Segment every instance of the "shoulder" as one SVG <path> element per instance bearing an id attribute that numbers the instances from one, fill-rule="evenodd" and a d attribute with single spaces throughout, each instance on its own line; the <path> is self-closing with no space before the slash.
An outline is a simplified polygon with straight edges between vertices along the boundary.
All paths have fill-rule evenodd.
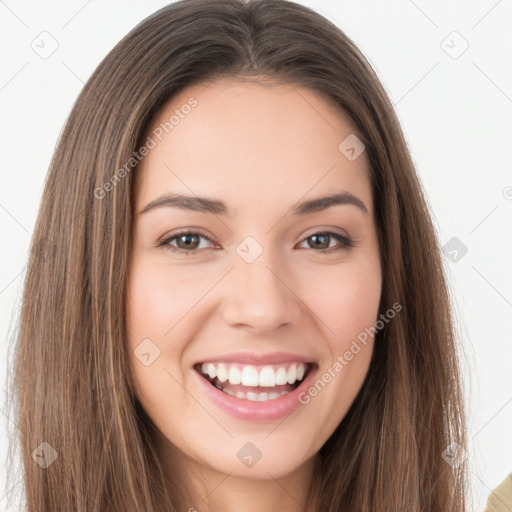
<path id="1" fill-rule="evenodd" d="M 485 512 L 509 512 L 512 508 L 512 473 L 510 473 L 504 481 L 496 488 L 489 495 Z"/>

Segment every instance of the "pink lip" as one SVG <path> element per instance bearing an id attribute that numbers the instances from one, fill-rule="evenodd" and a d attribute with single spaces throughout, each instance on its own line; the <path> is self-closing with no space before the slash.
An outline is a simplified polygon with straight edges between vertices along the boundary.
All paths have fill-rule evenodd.
<path id="1" fill-rule="evenodd" d="M 197 371 L 192 370 L 198 380 L 199 384 L 214 404 L 225 412 L 236 418 L 248 421 L 267 421 L 276 420 L 287 416 L 302 404 L 299 400 L 300 393 L 309 388 L 311 382 L 317 370 L 317 365 L 311 365 L 307 375 L 297 388 L 290 392 L 277 398 L 262 402 L 243 399 L 233 397 L 225 393 L 218 389 L 213 385 Z"/>
<path id="2" fill-rule="evenodd" d="M 209 358 L 198 362 L 199 363 L 207 363 L 234 362 L 244 364 L 258 365 L 273 364 L 291 362 L 299 362 L 310 363 L 314 361 L 310 358 L 307 358 L 299 355 L 283 352 L 279 352 L 268 354 L 261 354 L 245 352 L 238 353 L 232 353 Z"/>

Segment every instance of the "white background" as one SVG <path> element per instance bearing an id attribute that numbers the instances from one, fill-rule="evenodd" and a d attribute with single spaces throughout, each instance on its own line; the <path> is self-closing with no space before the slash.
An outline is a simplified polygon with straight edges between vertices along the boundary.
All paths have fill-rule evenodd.
<path id="1" fill-rule="evenodd" d="M 469 249 L 456 263 L 444 258 L 455 301 L 454 305 L 465 355 L 466 391 L 469 408 L 471 483 L 475 511 L 483 510 L 487 496 L 512 470 L 512 71 L 512 0 L 451 1 L 399 0 L 380 2 L 345 0 L 300 1 L 318 11 L 347 33 L 369 59 L 394 103 L 427 194 L 442 246 L 455 236 Z M 0 0 L 0 35 L 2 52 L 0 78 L 1 133 L 0 214 L 0 385 L 3 389 L 10 375 L 7 367 L 8 345 L 13 338 L 29 243 L 38 210 L 44 180 L 57 138 L 82 86 L 105 55 L 134 26 L 168 1 L 120 1 L 78 0 L 54 2 Z M 16 491 L 5 479 L 12 469 L 3 462 L 7 451 L 7 412 L 2 398 L 0 414 L 0 511 L 5 509 L 6 493 Z M 44 60 L 32 48 L 45 30 L 59 43 L 56 51 Z"/>

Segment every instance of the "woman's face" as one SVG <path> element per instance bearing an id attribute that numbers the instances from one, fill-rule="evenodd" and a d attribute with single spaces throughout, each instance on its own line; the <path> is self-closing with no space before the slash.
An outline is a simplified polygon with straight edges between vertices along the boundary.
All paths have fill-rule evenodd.
<path id="1" fill-rule="evenodd" d="M 260 479 L 288 475 L 311 460 L 340 423 L 360 390 L 369 366 L 374 342 L 365 330 L 376 323 L 381 292 L 381 268 L 366 157 L 345 117 L 311 90 L 289 85 L 269 86 L 251 82 L 223 81 L 185 89 L 160 111 L 152 123 L 145 143 L 148 153 L 137 168 L 133 256 L 129 279 L 127 313 L 133 385 L 137 398 L 162 435 L 161 454 L 172 447 L 189 464 L 232 475 Z M 314 201 L 337 193 L 339 201 Z"/>

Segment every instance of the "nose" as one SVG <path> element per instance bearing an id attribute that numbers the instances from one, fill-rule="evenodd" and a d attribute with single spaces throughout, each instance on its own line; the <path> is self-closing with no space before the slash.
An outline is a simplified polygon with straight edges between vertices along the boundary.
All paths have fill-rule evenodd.
<path id="1" fill-rule="evenodd" d="M 249 264 L 242 260 L 237 260 L 228 277 L 229 285 L 226 290 L 223 312 L 224 321 L 231 326 L 244 326 L 256 332 L 270 332 L 281 327 L 297 324 L 305 307 L 299 295 L 298 285 L 294 280 L 290 273 L 283 270 L 283 266 L 276 265 L 275 260 L 265 257 L 265 252 L 255 261 Z"/>

